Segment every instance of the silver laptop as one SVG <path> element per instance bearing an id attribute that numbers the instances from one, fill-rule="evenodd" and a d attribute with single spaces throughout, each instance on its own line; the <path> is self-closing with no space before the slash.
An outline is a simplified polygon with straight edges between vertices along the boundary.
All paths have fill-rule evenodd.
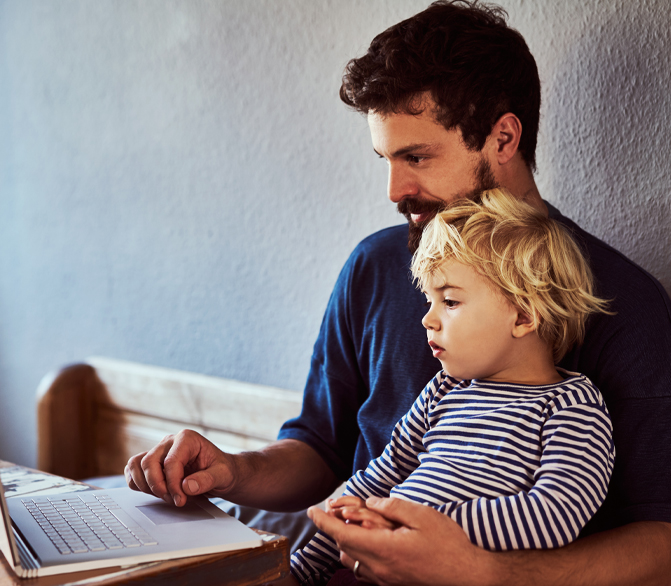
<path id="1" fill-rule="evenodd" d="M 236 519 L 226 514 L 203 497 L 191 500 L 182 508 L 171 506 L 156 498 L 125 488 L 58 494 L 41 493 L 37 496 L 17 496 L 6 500 L 3 486 L 0 491 L 1 520 L 0 549 L 18 576 L 27 578 L 134 564 L 262 546 L 261 537 Z"/>

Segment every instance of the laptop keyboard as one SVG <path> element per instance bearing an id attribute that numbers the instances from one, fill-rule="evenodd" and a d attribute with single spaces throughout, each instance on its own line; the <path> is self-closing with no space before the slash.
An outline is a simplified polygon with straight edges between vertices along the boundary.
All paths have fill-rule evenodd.
<path id="1" fill-rule="evenodd" d="M 96 495 L 96 500 L 89 503 L 76 496 L 65 496 L 46 498 L 23 499 L 22 503 L 41 527 L 61 554 L 81 553 L 156 545 L 156 541 L 113 501 L 111 497 L 104 495 Z"/>

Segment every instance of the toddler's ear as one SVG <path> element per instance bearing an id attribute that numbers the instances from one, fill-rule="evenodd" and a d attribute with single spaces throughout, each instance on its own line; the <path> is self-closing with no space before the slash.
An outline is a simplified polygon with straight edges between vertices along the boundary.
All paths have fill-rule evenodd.
<path id="1" fill-rule="evenodd" d="M 518 309 L 517 318 L 513 327 L 512 334 L 514 338 L 521 338 L 531 333 L 536 331 L 538 324 L 538 318 L 530 315 Z"/>

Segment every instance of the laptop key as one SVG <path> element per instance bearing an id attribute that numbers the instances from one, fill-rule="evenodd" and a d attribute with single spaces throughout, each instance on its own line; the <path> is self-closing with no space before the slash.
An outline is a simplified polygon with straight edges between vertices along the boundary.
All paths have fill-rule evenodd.
<path id="1" fill-rule="evenodd" d="M 60 553 L 64 555 L 109 549 L 133 548 L 142 546 L 157 545 L 157 541 L 143 529 L 109 497 L 98 497 L 98 502 L 86 502 L 78 497 L 27 499 L 21 502 L 41 527 Z"/>

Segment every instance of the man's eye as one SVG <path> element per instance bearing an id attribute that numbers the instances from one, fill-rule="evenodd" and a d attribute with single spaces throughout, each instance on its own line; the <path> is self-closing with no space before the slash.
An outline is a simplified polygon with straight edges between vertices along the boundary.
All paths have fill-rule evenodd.
<path id="1" fill-rule="evenodd" d="M 407 158 L 408 162 L 415 164 L 417 164 L 424 160 L 424 157 L 417 156 L 413 155 L 408 155 Z"/>
<path id="2" fill-rule="evenodd" d="M 443 302 L 445 306 L 449 308 L 453 308 L 459 305 L 459 302 L 455 300 L 449 299 L 444 299 Z"/>

